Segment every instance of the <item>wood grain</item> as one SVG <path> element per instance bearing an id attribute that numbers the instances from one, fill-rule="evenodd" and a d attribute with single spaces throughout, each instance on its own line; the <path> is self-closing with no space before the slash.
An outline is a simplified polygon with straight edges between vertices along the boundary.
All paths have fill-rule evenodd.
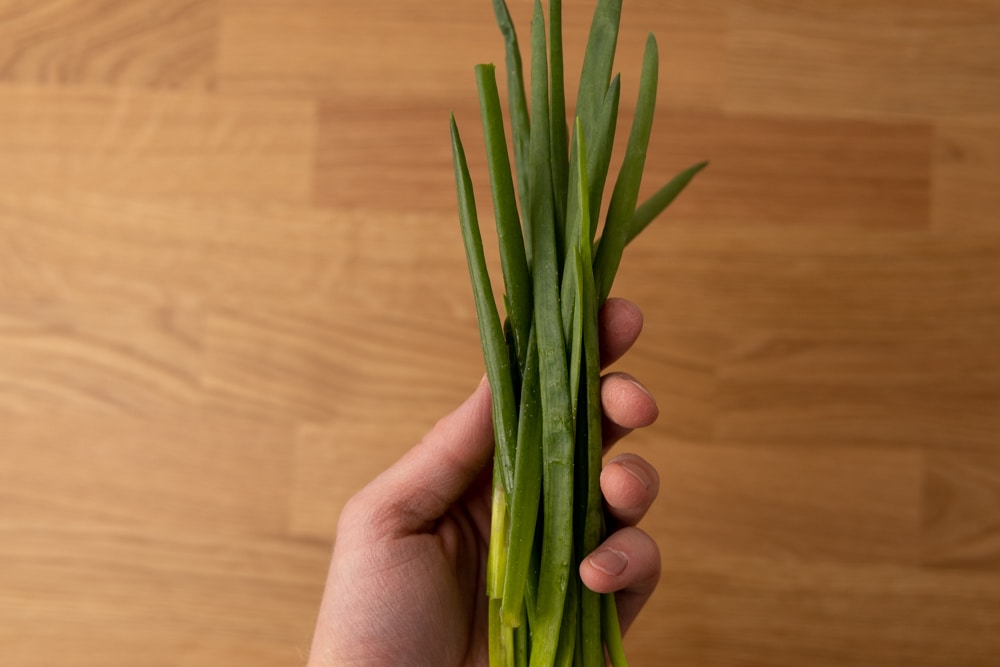
<path id="1" fill-rule="evenodd" d="M 483 373 L 475 317 L 458 228 L 447 122 L 454 111 L 469 152 L 485 227 L 492 223 L 472 65 L 504 58 L 488 1 L 346 3 L 321 0 L 8 0 L 0 3 L 0 663 L 6 667 L 304 665 L 341 506 L 473 389 Z M 638 302 L 645 312 L 644 336 L 614 368 L 634 373 L 657 395 L 661 419 L 620 446 L 645 456 L 661 471 L 662 494 L 643 524 L 661 546 L 664 572 L 659 590 L 626 640 L 632 665 L 995 667 L 1000 650 L 1000 57 L 1000 7 L 992 0 L 879 0 L 803 3 L 781 0 L 627 0 L 617 64 L 623 75 L 621 138 L 627 134 L 646 32 L 659 36 L 662 78 L 644 194 L 696 160 L 712 160 L 687 193 L 626 254 L 615 292 Z M 564 7 L 567 71 L 578 67 L 594 1 Z M 510 6 L 523 38 L 533 3 L 515 0 Z M 493 270 L 495 240 L 486 235 Z"/>
<path id="2" fill-rule="evenodd" d="M 728 110 L 741 113 L 831 115 L 866 117 L 913 118 L 944 118 L 996 113 L 1000 92 L 995 84 L 1000 74 L 1000 53 L 993 47 L 1000 36 L 1000 7 L 988 0 L 974 0 L 944 3 L 933 0 L 896 0 L 831 2 L 802 4 L 785 0 L 755 0 L 734 3 L 727 63 Z"/>
<path id="3" fill-rule="evenodd" d="M 974 118 L 941 123 L 937 126 L 932 197 L 932 225 L 943 230 L 956 227 L 968 232 L 996 232 L 999 222 L 995 212 L 1000 204 L 1000 184 L 997 180 L 997 166 L 1000 162 L 1000 124 L 996 118 Z"/>
<path id="4" fill-rule="evenodd" d="M 992 571 L 997 567 L 998 548 L 996 544 L 1000 519 L 1000 481 L 997 474 L 1000 468 L 995 449 L 980 452 L 951 450 L 932 454 L 927 459 L 924 488 L 925 504 L 924 528 L 926 536 L 923 553 L 924 563 L 945 568 Z"/>
<path id="5" fill-rule="evenodd" d="M 673 555 L 710 560 L 720 554 L 738 554 L 744 558 L 782 563 L 795 562 L 834 562 L 844 564 L 919 564 L 922 518 L 920 505 L 925 457 L 918 448 L 850 448 L 818 444 L 793 448 L 781 445 L 749 447 L 740 444 L 708 446 L 673 442 L 664 454 L 667 464 L 663 466 L 663 495 L 658 512 L 648 520 L 652 530 L 668 536 L 663 545 L 669 559 Z"/>
<path id="6" fill-rule="evenodd" d="M 0 150 L 7 157 L 0 165 L 0 179 L 5 190 L 16 192 L 77 190 L 146 197 L 241 197 L 255 192 L 259 199 L 306 200 L 310 194 L 315 111 L 313 104 L 304 101 L 260 100 L 251 105 L 239 100 L 218 96 L 143 91 L 124 87 L 115 89 L 68 86 L 64 88 L 29 84 L 0 88 Z"/>
<path id="7" fill-rule="evenodd" d="M 668 563 L 661 585 L 672 593 L 658 596 L 651 605 L 652 614 L 641 620 L 650 633 L 634 640 L 642 653 L 657 656 L 648 663 L 673 662 L 715 666 L 791 665 L 964 665 L 987 667 L 995 662 L 1000 594 L 995 573 L 932 572 L 901 566 L 846 565 L 820 560 L 807 562 L 739 557 L 734 559 L 675 558 Z M 649 627 L 650 616 L 663 614 L 657 627 Z"/>
<path id="8" fill-rule="evenodd" d="M 6 82 L 64 84 L 83 84 L 159 88 L 205 89 L 212 85 L 219 12 L 217 0 L 167 0 L 150 5 L 122 0 L 83 2 L 75 0 L 7 0 L 0 7 L 0 79 Z"/>

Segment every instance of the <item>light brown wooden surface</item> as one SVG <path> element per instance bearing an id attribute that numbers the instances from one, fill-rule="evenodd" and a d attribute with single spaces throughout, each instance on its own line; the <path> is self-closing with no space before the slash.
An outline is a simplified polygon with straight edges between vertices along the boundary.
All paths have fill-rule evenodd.
<path id="1" fill-rule="evenodd" d="M 485 181 L 472 65 L 503 58 L 488 0 L 348 2 L 335 0 L 5 0 L 0 1 L 0 664 L 9 667 L 292 665 L 304 663 L 340 505 L 475 386 L 482 366 L 455 210 L 447 120 L 456 111 L 480 185 Z M 626 0 L 622 32 L 623 109 L 632 107 L 644 33 L 660 37 L 662 86 L 645 191 L 699 158 L 713 161 L 677 205 L 628 252 L 615 293 L 635 299 L 647 313 L 644 337 L 620 367 L 643 379 L 659 398 L 661 420 L 626 444 L 659 466 L 663 491 L 645 525 L 662 546 L 664 573 L 659 591 L 626 641 L 634 666 L 997 666 L 1000 654 L 1000 4 L 996 0 Z M 566 3 L 567 68 L 577 68 L 593 2 Z M 529 2 L 511 4 L 525 33 Z"/>

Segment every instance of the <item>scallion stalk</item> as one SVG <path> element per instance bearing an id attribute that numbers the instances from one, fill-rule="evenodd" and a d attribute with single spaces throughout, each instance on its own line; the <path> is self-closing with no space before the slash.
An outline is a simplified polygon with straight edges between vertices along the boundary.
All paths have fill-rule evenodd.
<path id="1" fill-rule="evenodd" d="M 489 651 L 491 667 L 601 666 L 607 656 L 616 667 L 626 665 L 614 596 L 594 594 L 579 581 L 578 564 L 606 538 L 599 478 L 602 460 L 598 311 L 609 294 L 625 247 L 674 200 L 706 163 L 700 163 L 680 173 L 639 207 L 637 202 L 654 115 L 658 74 L 658 50 L 652 34 L 647 40 L 635 114 L 623 164 L 617 175 L 600 239 L 596 235 L 618 118 L 621 81 L 612 71 L 621 18 L 621 0 L 598 0 L 586 49 L 572 131 L 566 126 L 561 0 L 550 0 L 547 17 L 540 0 L 535 0 L 531 31 L 531 82 L 528 103 L 517 36 L 505 0 L 491 0 L 504 39 L 511 138 L 508 146 L 493 65 L 475 67 L 503 277 L 505 323 L 493 299 L 467 161 L 454 117 L 451 132 L 460 219 L 488 378 L 492 389 L 495 442 L 493 507 L 486 587 L 489 598 Z"/>

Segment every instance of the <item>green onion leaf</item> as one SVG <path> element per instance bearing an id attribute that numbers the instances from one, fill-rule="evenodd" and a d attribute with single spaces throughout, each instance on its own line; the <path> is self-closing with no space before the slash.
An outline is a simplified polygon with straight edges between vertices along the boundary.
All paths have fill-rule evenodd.
<path id="1" fill-rule="evenodd" d="M 508 83 L 508 99 L 511 121 L 515 160 L 519 192 L 522 204 L 527 201 L 527 166 L 528 144 L 530 133 L 530 123 L 526 98 L 521 54 L 514 24 L 505 0 L 492 0 L 495 16 L 505 44 L 505 61 Z"/>
<path id="2" fill-rule="evenodd" d="M 590 213 L 591 221 L 590 238 L 592 243 L 595 238 L 603 194 L 611 161 L 618 117 L 620 98 L 620 76 L 616 75 L 608 89 L 598 120 L 599 124 L 597 130 L 587 143 L 588 150 L 587 173 L 590 191 Z"/>
<path id="3" fill-rule="evenodd" d="M 479 92 L 481 111 L 492 192 L 501 263 L 506 292 L 505 302 L 514 338 L 514 344 L 520 372 L 524 371 L 527 340 L 531 324 L 531 281 L 514 191 L 507 144 L 495 75 L 495 68 L 491 65 L 478 65 L 475 70 Z"/>
<path id="4" fill-rule="evenodd" d="M 568 387 L 569 377 L 559 301 L 559 263 L 557 255 L 549 158 L 550 146 L 546 123 L 534 123 L 530 144 L 530 229 L 533 245 L 534 312 L 538 338 L 541 401 L 543 416 L 542 544 L 536 616 L 532 640 L 532 664 L 551 665 L 556 655 L 572 554 L 572 520 L 574 425 Z M 548 92 L 544 18 L 540 0 L 536 0 L 532 29 L 532 114 L 536 119 L 548 116 Z"/>
<path id="5" fill-rule="evenodd" d="M 472 283 L 481 340 L 488 379 L 493 397 L 493 410 L 496 456 L 504 488 L 512 488 L 517 422 L 517 410 L 504 334 L 492 293 L 479 227 L 473 188 L 466 157 L 455 118 L 451 116 L 451 133 L 460 218 L 468 266 Z"/>
<path id="6" fill-rule="evenodd" d="M 541 476 L 542 426 L 536 332 L 533 327 L 529 335 L 527 363 L 522 388 L 515 466 L 514 485 L 510 500 L 509 538 L 505 541 L 509 549 L 503 587 L 503 600 L 500 611 L 501 618 L 504 624 L 514 627 L 522 625 L 524 613 L 524 592 L 530 576 L 531 555 L 533 550 L 541 488 L 538 482 Z"/>
<path id="7" fill-rule="evenodd" d="M 673 202 L 676 197 L 683 191 L 694 177 L 710 163 L 703 161 L 688 168 L 679 173 L 645 202 L 637 208 L 630 223 L 627 241 L 629 243 L 640 233 Z"/>
<path id="8" fill-rule="evenodd" d="M 599 304 L 607 299 L 622 256 L 632 218 L 634 214 L 655 110 L 658 74 L 658 51 L 655 38 L 651 33 L 647 39 L 641 77 L 638 103 L 623 162 L 612 196 L 603 234 L 597 248 L 595 260 L 595 274 Z"/>
<path id="9" fill-rule="evenodd" d="M 490 667 L 603 667 L 606 658 L 616 667 L 626 665 L 614 595 L 600 595 L 584 587 L 577 574 L 581 559 L 596 549 L 607 535 L 600 483 L 603 456 L 599 311 L 610 291 L 625 247 L 676 198 L 705 164 L 700 163 L 678 174 L 637 209 L 637 201 L 654 117 L 658 74 L 658 50 L 652 34 L 647 40 L 635 113 L 623 162 L 612 189 L 600 239 L 595 239 L 613 152 L 621 95 L 621 77 L 611 77 L 621 19 L 622 0 L 597 0 L 585 54 L 572 130 L 568 127 L 564 79 L 562 0 L 549 0 L 548 29 L 541 0 L 534 0 L 531 36 L 530 106 L 516 32 L 505 0 L 491 0 L 505 47 L 511 138 L 507 142 L 494 65 L 475 67 L 503 278 L 503 325 L 487 271 L 471 178 L 455 119 L 450 121 L 461 227 L 492 398 L 495 443 L 492 508 L 486 580 L 489 609 L 488 647 Z"/>
<path id="10" fill-rule="evenodd" d="M 622 0 L 598 0 L 595 10 L 585 51 L 578 93 L 575 115 L 582 119 L 584 127 L 587 132 L 586 139 L 588 146 L 595 147 L 600 143 L 594 139 L 602 124 L 603 117 L 599 115 L 603 107 L 611 76 L 618 38 L 622 7 Z"/>

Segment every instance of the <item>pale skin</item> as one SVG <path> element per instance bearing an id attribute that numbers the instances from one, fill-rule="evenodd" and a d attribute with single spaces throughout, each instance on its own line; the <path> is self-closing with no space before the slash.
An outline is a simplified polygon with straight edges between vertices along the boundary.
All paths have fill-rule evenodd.
<path id="1" fill-rule="evenodd" d="M 385 666 L 395 665 L 439 667 L 487 667 L 487 603 L 484 580 L 490 519 L 491 460 L 493 449 L 489 388 L 485 379 L 465 402 L 439 421 L 418 444 L 348 501 L 340 515 L 334 551 L 308 663 L 310 667 Z M 620 454 L 607 462 L 600 478 L 612 532 L 601 546 L 581 562 L 579 573 L 584 584 L 596 592 L 615 593 L 622 627 L 626 630 L 654 591 L 660 575 L 660 556 L 656 543 L 636 525 L 655 499 L 660 482 L 655 468 L 636 454 Z M 605 416 L 604 436 L 607 449 L 633 430 L 651 424 L 659 414 L 654 399 L 642 385 L 625 373 L 609 373 L 602 378 L 601 397 Z M 610 298 L 601 312 L 602 363 L 608 365 L 622 356 L 634 343 L 642 329 L 642 314 L 632 302 Z"/>

